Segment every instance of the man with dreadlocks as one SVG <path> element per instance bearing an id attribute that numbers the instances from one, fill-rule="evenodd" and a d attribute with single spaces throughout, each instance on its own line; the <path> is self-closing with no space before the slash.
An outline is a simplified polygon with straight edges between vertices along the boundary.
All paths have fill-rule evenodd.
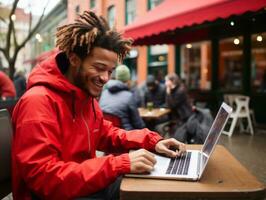
<path id="1" fill-rule="evenodd" d="M 12 149 L 13 196 L 15 200 L 44 199 L 62 199 L 67 200 L 81 197 L 103 199 L 119 199 L 120 176 L 126 173 L 141 173 L 151 171 L 156 161 L 151 151 L 162 153 L 173 157 L 179 155 L 185 151 L 185 145 L 173 139 L 163 140 L 158 134 L 147 129 L 127 131 L 116 128 L 110 122 L 103 119 L 103 115 L 95 98 L 99 96 L 105 83 L 109 80 L 118 60 L 121 61 L 129 51 L 132 43 L 130 39 L 123 39 L 121 35 L 114 30 L 110 30 L 105 20 L 91 12 L 85 12 L 75 22 L 58 28 L 56 44 L 60 51 L 36 67 L 30 75 L 27 87 L 27 91 L 18 102 L 13 113 L 13 121 L 14 135 Z M 112 153 L 123 153 L 119 155 L 110 154 L 102 157 L 96 157 L 96 150 Z M 127 153 L 131 148 L 140 149 L 135 152 Z M 175 147 L 179 151 L 172 151 L 168 147 Z"/>

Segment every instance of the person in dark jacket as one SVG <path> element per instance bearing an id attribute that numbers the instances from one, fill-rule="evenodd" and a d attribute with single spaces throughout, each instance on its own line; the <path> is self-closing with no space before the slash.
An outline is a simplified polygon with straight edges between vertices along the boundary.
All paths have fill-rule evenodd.
<path id="1" fill-rule="evenodd" d="M 146 106 L 148 102 L 152 102 L 154 107 L 158 108 L 163 107 L 165 107 L 165 101 L 166 93 L 165 86 L 157 81 L 153 75 L 148 75 L 146 82 L 146 86 L 144 94 L 144 102 Z"/>
<path id="2" fill-rule="evenodd" d="M 173 73 L 166 76 L 166 101 L 167 107 L 171 109 L 171 120 L 179 120 L 184 123 L 193 113 L 193 111 L 191 103 L 189 99 L 185 85 L 183 84 L 177 74 Z"/>
<path id="3" fill-rule="evenodd" d="M 14 83 L 16 91 L 17 97 L 19 98 L 25 93 L 26 89 L 26 80 L 24 72 L 22 70 L 18 70 L 15 74 L 14 79 Z"/>
<path id="4" fill-rule="evenodd" d="M 135 100 L 132 93 L 129 89 L 128 85 L 130 80 L 130 71 L 128 67 L 124 65 L 121 65 L 116 68 L 115 73 L 116 80 L 110 80 L 107 84 L 106 90 L 104 90 L 102 94 L 99 102 L 100 106 L 104 113 L 112 114 L 118 117 L 121 121 L 122 128 L 127 130 L 140 129 L 146 127 L 142 119 L 139 114 Z"/>

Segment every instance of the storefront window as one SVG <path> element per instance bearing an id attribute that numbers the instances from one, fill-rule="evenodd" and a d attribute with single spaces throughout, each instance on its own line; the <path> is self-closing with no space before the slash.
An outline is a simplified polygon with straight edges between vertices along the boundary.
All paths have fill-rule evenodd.
<path id="1" fill-rule="evenodd" d="M 164 1 L 162 0 L 149 0 L 148 3 L 148 10 L 150 10 L 157 6 Z"/>
<path id="2" fill-rule="evenodd" d="M 242 89 L 242 85 L 243 85 L 242 81 L 243 69 L 243 37 L 239 36 L 240 37 L 236 37 L 228 38 L 220 40 L 219 45 L 219 82 L 222 91 L 240 92 Z"/>
<path id="3" fill-rule="evenodd" d="M 252 36 L 252 51 L 251 49 L 252 54 L 251 67 L 251 75 L 252 87 L 253 91 L 258 92 L 266 92 L 266 32 L 262 33 L 254 34 Z"/>
<path id="4" fill-rule="evenodd" d="M 115 21 L 115 5 L 114 7 L 113 5 L 109 7 L 108 10 L 108 23 L 111 29 L 112 28 L 113 28 Z"/>
<path id="5" fill-rule="evenodd" d="M 183 79 L 186 85 L 189 89 L 193 89 L 208 90 L 211 88 L 211 43 L 206 41 L 202 42 L 185 44 L 181 46 L 181 79 Z"/>
<path id="6" fill-rule="evenodd" d="M 93 9 L 94 8 L 96 4 L 95 0 L 90 0 L 90 8 Z"/>
<path id="7" fill-rule="evenodd" d="M 168 56 L 167 58 L 168 50 L 168 45 L 152 45 L 154 46 L 150 46 L 148 50 L 149 51 L 148 60 L 148 73 L 154 75 L 157 80 L 162 83 L 164 82 L 164 77 L 166 76 L 167 72 Z"/>
<path id="8" fill-rule="evenodd" d="M 134 0 L 126 0 L 126 24 L 129 24 L 134 21 L 134 20 L 136 16 L 136 1 Z"/>

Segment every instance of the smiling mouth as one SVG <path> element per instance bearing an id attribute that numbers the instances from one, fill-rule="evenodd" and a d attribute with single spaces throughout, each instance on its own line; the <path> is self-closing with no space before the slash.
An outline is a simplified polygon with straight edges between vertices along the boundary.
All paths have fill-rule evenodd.
<path id="1" fill-rule="evenodd" d="M 101 89 L 102 89 L 104 85 L 98 82 L 95 82 L 94 85 Z"/>

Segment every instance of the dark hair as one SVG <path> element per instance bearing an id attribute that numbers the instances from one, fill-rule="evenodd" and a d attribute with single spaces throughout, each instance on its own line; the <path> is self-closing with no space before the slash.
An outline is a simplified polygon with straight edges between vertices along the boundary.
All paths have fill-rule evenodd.
<path id="1" fill-rule="evenodd" d="M 74 23 L 65 25 L 57 28 L 56 38 L 57 36 L 56 45 L 61 51 L 65 52 L 68 57 L 71 52 L 76 53 L 82 60 L 86 57 L 94 47 L 100 47 L 117 53 L 119 61 L 122 61 L 129 52 L 131 48 L 132 40 L 122 38 L 121 34 L 115 30 L 111 30 L 106 21 L 103 17 L 98 16 L 94 13 L 90 11 L 86 11 L 81 15 L 79 15 L 79 19 L 76 19 Z"/>
<path id="2" fill-rule="evenodd" d="M 167 78 L 171 81 L 172 81 L 174 85 L 180 85 L 181 81 L 180 83 L 180 78 L 179 77 L 176 73 L 172 73 L 170 74 L 169 74 L 165 77 Z"/>

